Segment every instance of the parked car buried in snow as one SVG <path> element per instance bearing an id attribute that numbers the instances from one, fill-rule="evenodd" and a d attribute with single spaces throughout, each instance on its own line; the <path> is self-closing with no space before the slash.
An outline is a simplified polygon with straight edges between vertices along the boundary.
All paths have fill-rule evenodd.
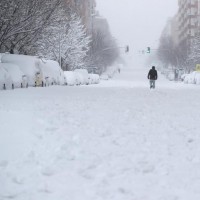
<path id="1" fill-rule="evenodd" d="M 64 85 L 65 83 L 65 79 L 66 79 L 63 71 L 59 65 L 60 64 L 56 61 L 50 60 L 44 60 L 40 59 L 39 68 L 38 66 L 39 70 L 41 77 L 41 78 L 43 82 L 46 86 L 50 84 L 53 85 Z"/>
<path id="2" fill-rule="evenodd" d="M 75 70 L 74 71 L 74 72 L 81 75 L 82 77 L 82 81 L 81 79 L 82 84 L 87 85 L 89 84 L 89 75 L 87 70 L 85 69 L 77 69 Z"/>
<path id="3" fill-rule="evenodd" d="M 100 79 L 103 80 L 109 80 L 109 76 L 105 73 L 103 73 L 102 75 L 101 73 Z"/>
<path id="4" fill-rule="evenodd" d="M 35 86 L 35 76 L 38 71 L 38 68 L 40 61 L 37 57 L 24 55 L 12 54 L 4 54 L 2 57 L 2 63 L 8 63 L 17 65 L 22 72 L 23 74 L 27 76 L 27 81 L 29 86 Z"/>
<path id="5" fill-rule="evenodd" d="M 16 88 L 20 88 L 27 87 L 27 79 L 25 74 L 23 73 L 22 72 L 17 65 L 8 63 L 0 63 L 0 66 L 4 68 L 8 73 L 10 76 L 12 84 L 11 85 L 13 89 Z"/>
<path id="6" fill-rule="evenodd" d="M 100 78 L 98 74 L 89 74 L 89 83 L 92 84 L 98 84 L 100 82 Z"/>
<path id="7" fill-rule="evenodd" d="M 4 69 L 2 65 L 1 64 L 3 63 L 0 63 L 0 90 L 2 90 L 11 89 L 12 87 L 12 81 L 10 76 L 8 72 Z"/>
<path id="8" fill-rule="evenodd" d="M 195 78 L 196 76 L 199 72 L 194 71 L 189 74 L 186 74 L 184 78 L 184 83 L 189 84 L 195 84 Z"/>
<path id="9" fill-rule="evenodd" d="M 195 78 L 195 82 L 194 80 L 195 84 L 200 85 L 200 72 L 197 72 Z"/>
<path id="10" fill-rule="evenodd" d="M 66 85 L 71 86 L 77 85 L 77 82 L 75 74 L 73 71 L 64 71 L 65 78 L 66 82 Z"/>

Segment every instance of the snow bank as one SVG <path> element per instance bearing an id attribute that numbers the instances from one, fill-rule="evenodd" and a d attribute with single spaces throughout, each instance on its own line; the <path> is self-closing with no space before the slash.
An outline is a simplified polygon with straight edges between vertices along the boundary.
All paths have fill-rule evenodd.
<path id="1" fill-rule="evenodd" d="M 20 69 L 27 77 L 28 84 L 31 86 L 33 86 L 35 85 L 35 81 L 36 75 L 39 71 L 38 66 L 39 68 L 40 61 L 37 57 L 24 55 L 8 54 L 4 54 L 2 57 L 2 63 L 10 63 L 18 65 Z"/>

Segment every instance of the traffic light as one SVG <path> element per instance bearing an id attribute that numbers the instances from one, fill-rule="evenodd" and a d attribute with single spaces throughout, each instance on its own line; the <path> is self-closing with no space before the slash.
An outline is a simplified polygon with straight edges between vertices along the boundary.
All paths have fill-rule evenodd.
<path id="1" fill-rule="evenodd" d="M 151 52 L 151 48 L 149 47 L 147 47 L 147 53 L 150 53 Z"/>
<path id="2" fill-rule="evenodd" d="M 129 45 L 127 45 L 125 51 L 127 54 L 129 51 Z"/>

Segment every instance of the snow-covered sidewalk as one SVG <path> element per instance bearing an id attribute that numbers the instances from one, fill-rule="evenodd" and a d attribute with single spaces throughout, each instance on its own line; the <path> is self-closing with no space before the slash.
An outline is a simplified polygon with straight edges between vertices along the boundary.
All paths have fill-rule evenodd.
<path id="1" fill-rule="evenodd" d="M 66 87 L 57 86 L 46 88 L 39 88 L 17 89 L 13 91 L 0 91 L 0 200 L 10 199 L 23 200 L 159 200 L 200 200 L 200 125 L 199 121 L 200 109 L 200 86 L 169 82 L 160 76 L 156 86 L 156 90 L 149 90 L 147 75 L 148 69 L 140 68 L 127 68 L 113 80 L 103 82 L 96 86 Z"/>

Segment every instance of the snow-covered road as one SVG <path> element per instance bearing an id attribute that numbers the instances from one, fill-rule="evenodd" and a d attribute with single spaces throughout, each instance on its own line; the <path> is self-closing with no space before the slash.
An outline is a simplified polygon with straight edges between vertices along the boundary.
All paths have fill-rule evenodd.
<path id="1" fill-rule="evenodd" d="M 125 69 L 114 79 L 94 86 L 68 87 L 30 88 L 26 90 L 0 91 L 0 200 L 10 199 L 23 200 L 200 200 L 200 125 L 199 121 L 200 111 L 200 87 L 195 85 L 185 85 L 181 83 L 169 82 L 160 76 L 156 84 L 156 90 L 149 90 L 147 75 L 148 69 L 130 67 Z"/>

